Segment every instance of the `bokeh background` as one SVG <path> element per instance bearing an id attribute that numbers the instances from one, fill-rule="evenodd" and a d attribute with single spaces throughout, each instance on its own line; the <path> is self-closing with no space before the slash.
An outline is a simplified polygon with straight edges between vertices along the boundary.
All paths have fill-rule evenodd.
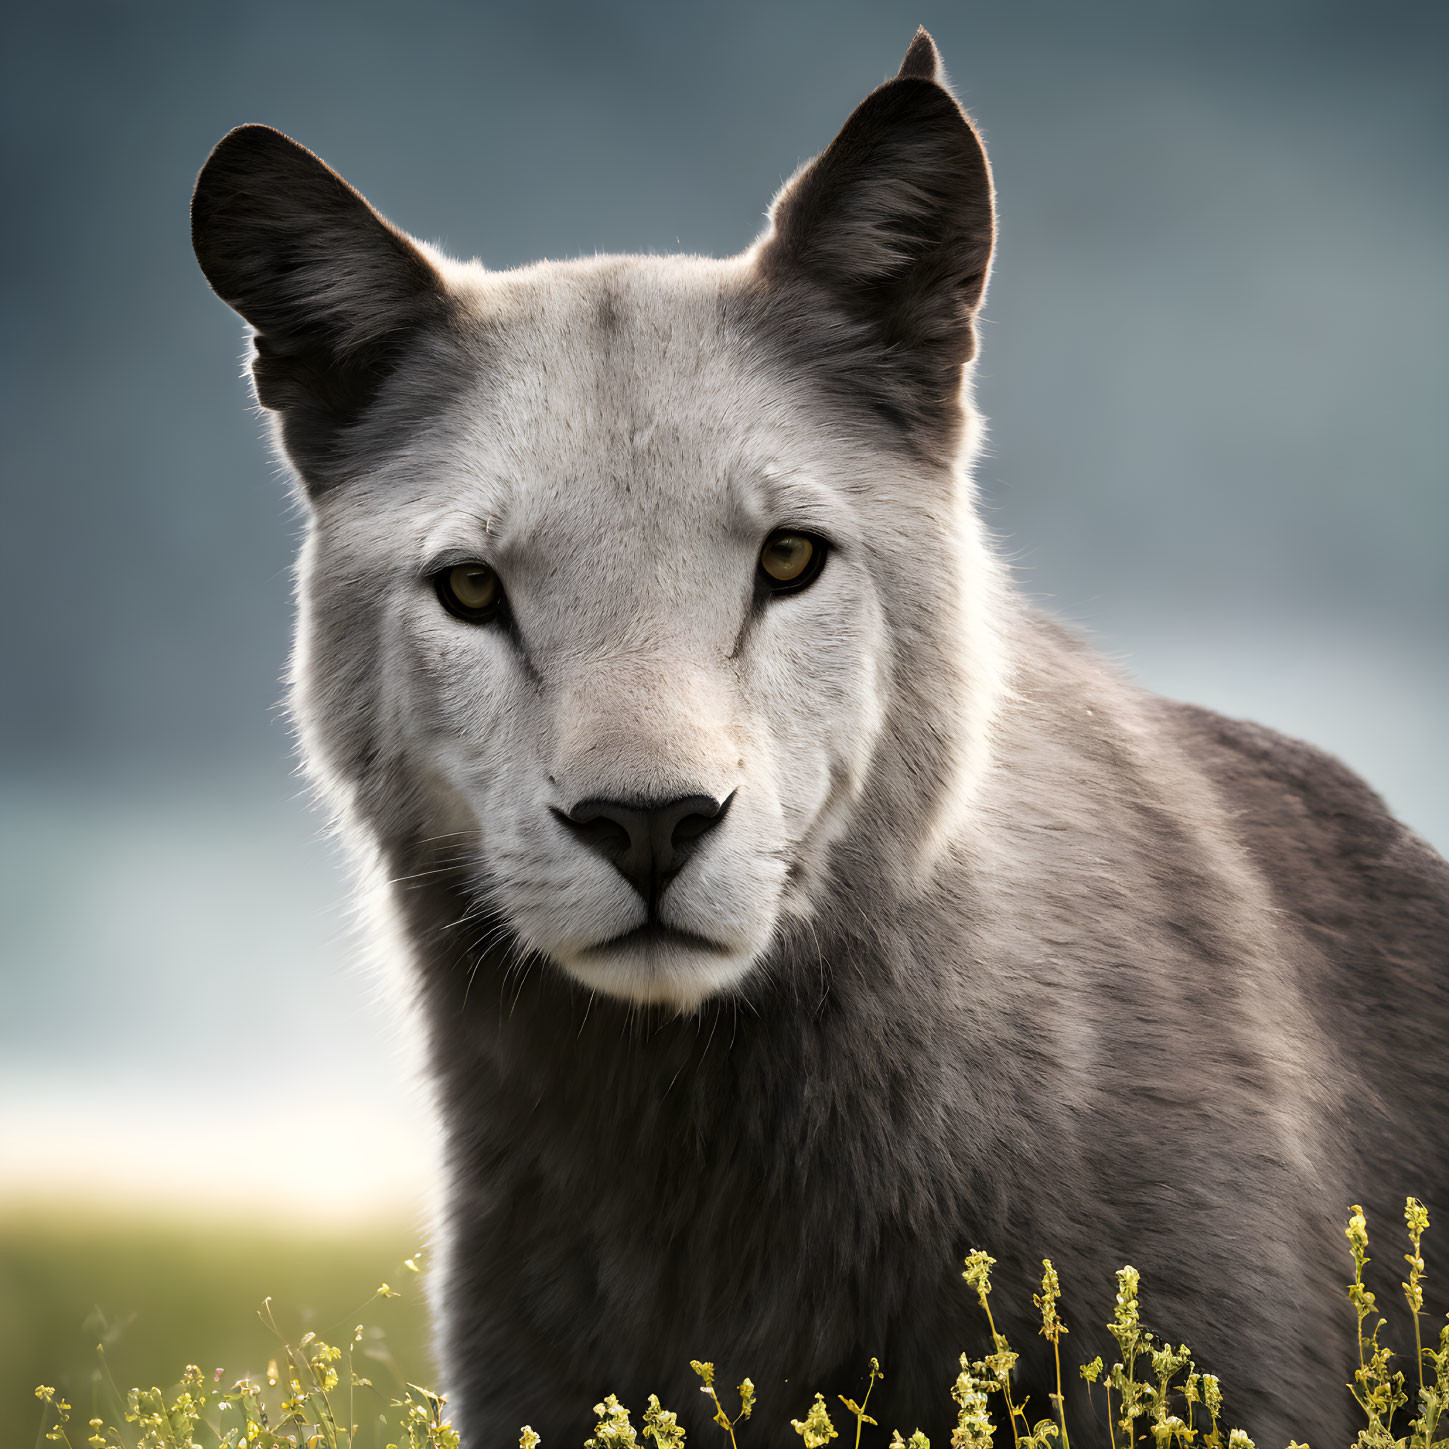
<path id="1" fill-rule="evenodd" d="M 186 1356 L 239 1368 L 267 1350 L 240 1328 L 268 1291 L 314 1325 L 366 1295 L 416 1243 L 431 1148 L 404 1050 L 354 958 L 342 873 L 299 792 L 279 700 L 296 523 L 240 381 L 241 325 L 207 290 L 187 246 L 187 193 L 210 144 L 237 122 L 263 119 L 304 140 L 405 228 L 496 267 L 599 250 L 732 252 L 751 241 L 774 189 L 896 65 L 918 22 L 933 29 L 961 94 L 986 129 L 1003 218 L 978 388 L 993 431 L 981 476 L 991 520 L 1027 589 L 1085 628 L 1148 686 L 1307 736 L 1343 755 L 1429 840 L 1449 849 L 1449 663 L 1446 100 L 1449 8 L 1440 3 L 1225 0 L 832 0 L 832 4 L 486 3 L 260 0 L 244 5 L 81 1 L 10 6 L 0 64 L 4 152 L 3 500 L 0 541 L 0 1440 L 35 1432 L 35 1381 L 84 1387 L 87 1356 L 102 1331 L 136 1377 L 174 1378 Z M 427 1372 L 416 1303 L 398 1318 L 401 1357 Z"/>

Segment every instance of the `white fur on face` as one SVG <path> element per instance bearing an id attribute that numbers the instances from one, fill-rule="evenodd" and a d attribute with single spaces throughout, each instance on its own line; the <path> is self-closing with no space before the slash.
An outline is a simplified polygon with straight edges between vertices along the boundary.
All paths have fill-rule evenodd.
<path id="1" fill-rule="evenodd" d="M 450 279 L 481 319 L 477 385 L 380 473 L 323 496 L 304 563 L 299 718 L 324 784 L 351 773 L 340 717 L 364 711 L 382 738 L 371 751 L 406 768 L 415 833 L 466 838 L 480 900 L 502 916 L 519 941 L 597 992 L 687 1009 L 739 982 L 767 950 L 783 914 L 807 915 L 821 860 L 860 795 L 882 727 L 889 637 L 873 556 L 880 545 L 910 548 L 910 498 L 865 476 L 859 448 L 802 423 L 802 408 L 722 321 L 718 298 L 743 263 L 632 260 L 546 265 L 501 275 L 453 267 Z M 554 815 L 588 799 L 660 801 L 689 794 L 732 800 L 726 819 L 704 838 L 658 900 L 665 939 L 618 942 L 647 921 L 645 902 L 609 861 L 576 839 Z M 500 573 L 517 630 L 461 622 L 443 610 L 428 579 L 442 560 L 482 559 Z M 772 529 L 794 526 L 824 535 L 834 545 L 822 575 L 803 592 L 757 602 L 758 550 Z M 374 620 L 348 638 L 349 613 Z"/>

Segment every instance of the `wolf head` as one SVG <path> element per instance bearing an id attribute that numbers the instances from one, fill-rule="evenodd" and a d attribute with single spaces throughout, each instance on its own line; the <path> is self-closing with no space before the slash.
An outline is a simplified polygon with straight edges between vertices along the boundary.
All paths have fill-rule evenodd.
<path id="1" fill-rule="evenodd" d="M 966 471 L 976 429 L 964 380 L 993 246 L 993 190 L 981 141 L 944 82 L 933 42 L 921 31 L 898 73 L 860 104 L 831 146 L 784 185 L 760 241 L 736 259 L 606 257 L 499 272 L 451 261 L 393 227 L 317 157 L 271 128 L 242 126 L 220 142 L 199 176 L 193 206 L 194 248 L 210 284 L 254 329 L 254 386 L 307 503 L 292 697 L 309 767 L 338 815 L 393 875 L 445 861 L 464 874 L 475 909 L 529 957 L 542 957 L 593 991 L 687 1010 L 775 968 L 836 881 L 885 876 L 909 891 L 969 816 L 1001 679 L 990 606 L 996 574 L 972 510 Z"/>

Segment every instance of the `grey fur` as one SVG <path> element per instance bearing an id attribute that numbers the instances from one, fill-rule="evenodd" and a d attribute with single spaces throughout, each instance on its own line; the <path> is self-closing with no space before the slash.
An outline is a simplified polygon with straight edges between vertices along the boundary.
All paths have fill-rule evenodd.
<path id="1" fill-rule="evenodd" d="M 986 1347 L 958 1262 L 972 1244 L 997 1256 L 997 1319 L 1022 1350 L 1021 1389 L 1045 1413 L 1044 1361 L 1029 1301 L 1042 1254 L 1062 1270 L 1073 1362 L 1112 1349 L 1101 1328 L 1120 1263 L 1143 1270 L 1146 1316 L 1222 1375 L 1233 1416 L 1263 1442 L 1347 1442 L 1351 1323 L 1342 1300 L 1344 1205 L 1360 1197 L 1389 1234 L 1408 1192 L 1449 1211 L 1449 869 L 1340 764 L 1302 744 L 1145 694 L 1012 592 L 975 516 L 968 470 L 979 425 L 962 380 L 992 244 L 990 172 L 924 34 L 824 156 L 788 185 L 759 244 L 740 259 L 604 258 L 497 274 L 451 262 L 394 231 L 311 155 L 262 127 L 232 133 L 198 182 L 197 247 L 209 277 L 258 330 L 259 384 L 309 498 L 292 694 L 310 771 L 359 857 L 372 907 L 417 1003 L 446 1150 L 435 1281 L 444 1381 L 469 1446 L 511 1441 L 528 1421 L 556 1448 L 582 1441 L 598 1397 L 662 1395 L 696 1434 L 713 1432 L 686 1361 L 704 1355 L 761 1386 L 752 1443 L 786 1444 L 813 1391 L 854 1392 L 871 1354 L 888 1369 L 870 1407 L 883 1424 L 947 1436 L 956 1354 Z M 640 900 L 548 814 L 584 797 L 726 796 L 732 810 L 662 896 L 661 920 L 718 944 L 599 945 L 640 924 Z M 816 584 L 770 603 L 751 590 L 760 539 L 778 525 L 813 528 L 835 546 Z M 472 557 L 496 564 L 510 594 L 509 621 L 474 627 L 441 611 L 428 576 Z M 1105 1442 L 1104 1425 L 1077 1402 L 1076 1442 Z"/>

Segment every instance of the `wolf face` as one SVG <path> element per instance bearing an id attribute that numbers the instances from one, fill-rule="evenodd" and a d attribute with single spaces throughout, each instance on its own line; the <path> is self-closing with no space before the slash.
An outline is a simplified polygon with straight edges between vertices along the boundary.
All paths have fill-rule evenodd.
<path id="1" fill-rule="evenodd" d="M 991 187 L 984 154 L 924 43 L 778 197 L 764 238 L 736 260 L 606 258 L 496 273 L 452 262 L 396 231 L 310 153 L 270 129 L 245 126 L 222 141 L 199 179 L 193 214 L 197 251 L 213 287 L 255 327 L 255 384 L 309 503 L 293 700 L 309 764 L 334 805 L 374 846 L 405 837 L 467 862 L 480 928 L 507 934 L 520 961 L 542 958 L 597 993 L 686 1009 L 738 986 L 785 934 L 808 931 L 825 860 L 847 819 L 871 816 L 882 870 L 909 880 L 928 870 L 981 773 L 1000 672 L 986 606 L 996 578 L 963 482 L 975 424 L 962 383 L 992 246 Z M 915 752 L 877 760 L 890 699 Z"/>

